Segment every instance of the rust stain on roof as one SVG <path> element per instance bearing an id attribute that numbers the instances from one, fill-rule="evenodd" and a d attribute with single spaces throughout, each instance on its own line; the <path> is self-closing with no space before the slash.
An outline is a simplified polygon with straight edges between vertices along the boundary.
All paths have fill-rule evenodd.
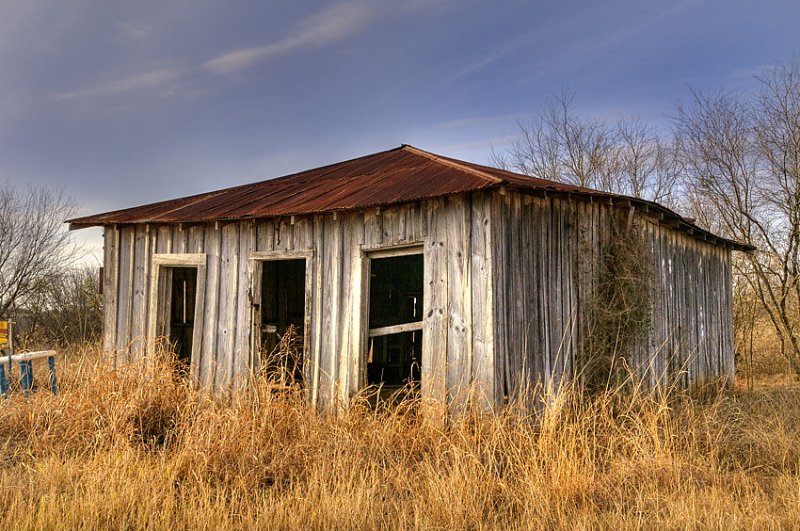
<path id="1" fill-rule="evenodd" d="M 312 214 L 334 211 L 352 210 L 410 202 L 460 193 L 506 187 L 523 191 L 553 192 L 629 200 L 633 203 L 647 206 L 696 231 L 705 232 L 669 209 L 655 203 L 528 176 L 430 153 L 408 145 L 397 148 L 277 178 L 182 198 L 168 200 L 131 208 L 77 218 L 68 221 L 71 228 L 103 225 L 141 223 L 195 223 Z M 745 250 L 741 244 L 707 234 Z"/>
<path id="2" fill-rule="evenodd" d="M 197 222 L 309 214 L 338 210 L 349 210 L 416 201 L 422 199 L 509 185 L 531 188 L 592 192 L 587 189 L 520 175 L 497 169 L 448 158 L 405 145 L 391 150 L 277 178 L 183 198 L 174 199 L 126 209 L 78 218 L 68 221 L 73 225 L 100 225 L 120 223 L 154 223 Z"/>

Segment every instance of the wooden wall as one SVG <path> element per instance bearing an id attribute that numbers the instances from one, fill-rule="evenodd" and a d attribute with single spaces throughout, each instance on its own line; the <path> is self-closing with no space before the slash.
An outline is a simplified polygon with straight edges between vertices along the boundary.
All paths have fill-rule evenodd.
<path id="1" fill-rule="evenodd" d="M 579 371 L 579 354 L 585 342 L 587 312 L 601 268 L 600 251 L 612 217 L 628 207 L 574 199 L 536 197 L 510 192 L 465 194 L 379 210 L 201 225 L 122 225 L 105 227 L 104 342 L 120 363 L 140 358 L 147 351 L 148 327 L 155 306 L 151 299 L 157 255 L 204 254 L 206 264 L 200 339 L 193 362 L 193 374 L 200 384 L 213 388 L 242 385 L 256 362 L 251 347 L 253 308 L 254 252 L 260 258 L 309 257 L 308 329 L 306 379 L 310 402 L 321 407 L 346 402 L 362 387 L 365 377 L 367 273 L 369 251 L 413 245 L 422 246 L 424 257 L 423 395 L 456 405 L 466 399 L 465 390 L 471 387 L 486 404 L 499 404 L 505 397 L 537 383 L 555 383 Z M 721 375 L 733 379 L 733 347 L 730 250 L 671 229 L 649 214 L 634 210 L 630 217 L 648 247 L 654 270 L 652 318 L 646 335 L 629 361 L 634 370 L 653 384 L 679 372 L 686 387 Z"/>
<path id="2" fill-rule="evenodd" d="M 516 396 L 529 386 L 553 381 L 570 374 L 579 343 L 578 305 L 580 301 L 577 270 L 578 240 L 576 205 L 509 192 L 504 195 L 496 195 L 493 205 L 493 235 L 496 242 L 497 266 L 494 273 L 496 302 L 494 309 L 496 326 L 497 361 L 496 386 L 509 396 Z"/>
<path id="3" fill-rule="evenodd" d="M 492 206 L 496 262 L 494 273 L 496 366 L 496 397 L 502 389 L 512 396 L 529 386 L 554 384 L 581 371 L 580 354 L 586 346 L 589 312 L 603 265 L 603 249 L 610 236 L 610 227 L 622 217 L 642 239 L 643 258 L 652 261 L 652 310 L 645 334 L 627 361 L 633 370 L 652 385 L 669 384 L 677 377 L 684 388 L 722 377 L 732 380 L 734 375 L 730 249 L 700 239 L 665 225 L 659 218 L 620 202 L 592 201 L 576 198 L 536 197 L 510 192 L 495 195 Z"/>
<path id="4" fill-rule="evenodd" d="M 148 351 L 148 324 L 155 307 L 150 299 L 155 277 L 154 255 L 203 253 L 206 258 L 203 315 L 194 326 L 202 326 L 201 341 L 195 348 L 192 371 L 200 384 L 214 389 L 243 384 L 255 362 L 252 350 L 254 252 L 260 258 L 310 255 L 309 329 L 306 379 L 310 402 L 323 407 L 345 402 L 363 386 L 365 370 L 367 277 L 369 251 L 418 244 L 424 253 L 423 393 L 444 400 L 447 391 L 475 381 L 491 395 L 494 387 L 490 231 L 490 195 L 476 194 L 429 200 L 414 204 L 356 212 L 202 225 L 122 225 L 105 227 L 104 343 L 120 363 L 137 360 Z"/>
<path id="5" fill-rule="evenodd" d="M 656 273 L 656 284 L 654 290 L 654 304 L 648 343 L 643 343 L 634 362 L 641 376 L 649 378 L 652 383 L 665 379 L 669 383 L 678 376 L 683 387 L 701 385 L 723 378 L 732 384 L 734 379 L 733 316 L 731 250 L 693 237 L 660 224 L 648 223 L 644 225 L 643 235 L 653 253 Z"/>

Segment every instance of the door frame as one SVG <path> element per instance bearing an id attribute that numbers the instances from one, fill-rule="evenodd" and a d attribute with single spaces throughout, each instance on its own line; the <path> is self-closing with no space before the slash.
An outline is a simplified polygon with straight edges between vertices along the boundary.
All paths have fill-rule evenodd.
<path id="1" fill-rule="evenodd" d="M 148 357 L 153 359 L 156 353 L 156 339 L 163 336 L 169 337 L 168 308 L 167 290 L 169 289 L 169 268 L 184 267 L 192 267 L 197 269 L 197 281 L 195 301 L 194 322 L 192 337 L 192 347 L 190 355 L 190 376 L 194 382 L 199 382 L 199 370 L 200 354 L 202 345 L 204 308 L 206 285 L 207 254 L 203 253 L 153 253 L 152 261 L 147 330 L 147 349 Z"/>
<path id="2" fill-rule="evenodd" d="M 296 251 L 255 251 L 250 253 L 249 257 L 252 262 L 252 279 L 251 322 L 250 369 L 252 374 L 257 373 L 260 368 L 260 358 L 259 353 L 261 338 L 261 329 L 262 311 L 261 306 L 263 274 L 263 263 L 268 261 L 305 260 L 304 312 L 303 325 L 303 387 L 307 390 L 312 388 L 312 382 L 310 353 L 311 341 L 311 320 L 313 283 L 312 272 L 313 250 L 298 250 Z"/>
<path id="3" fill-rule="evenodd" d="M 359 384 L 362 389 L 367 386 L 367 370 L 370 338 L 379 336 L 418 330 L 423 333 L 425 321 L 424 317 L 426 309 L 424 305 L 429 303 L 423 299 L 423 311 L 422 318 L 419 323 L 410 323 L 385 327 L 378 329 L 371 329 L 369 321 L 370 306 L 371 260 L 414 255 L 421 255 L 423 259 L 423 276 L 422 283 L 424 289 L 425 279 L 424 272 L 425 248 L 423 243 L 414 243 L 374 248 L 362 248 L 362 289 L 361 320 L 363 324 L 361 332 L 360 353 Z M 421 371 L 424 365 L 420 364 L 420 381 L 424 380 L 426 375 Z M 424 360 L 426 353 L 422 349 L 421 354 Z"/>

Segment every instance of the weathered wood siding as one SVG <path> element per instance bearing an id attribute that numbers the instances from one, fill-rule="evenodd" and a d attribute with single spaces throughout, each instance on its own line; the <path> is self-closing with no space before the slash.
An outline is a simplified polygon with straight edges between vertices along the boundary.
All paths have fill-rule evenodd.
<path id="1" fill-rule="evenodd" d="M 562 378 L 575 376 L 581 369 L 580 360 L 587 341 L 588 319 L 594 291 L 603 267 L 603 245 L 608 241 L 610 228 L 621 213 L 627 217 L 643 240 L 644 258 L 652 261 L 652 308 L 647 330 L 628 361 L 631 368 L 652 385 L 671 384 L 676 378 L 681 386 L 689 387 L 722 377 L 732 380 L 734 375 L 730 249 L 701 240 L 662 224 L 658 219 L 638 210 L 631 211 L 623 202 L 591 201 L 582 198 L 536 197 L 511 192 L 495 195 L 492 206 L 495 263 L 494 276 L 494 341 L 496 345 L 496 386 L 513 396 L 531 385 L 558 385 Z"/>
<path id="2" fill-rule="evenodd" d="M 660 381 L 670 385 L 675 378 L 682 387 L 701 385 L 723 378 L 730 382 L 734 380 L 731 250 L 693 237 L 660 224 L 642 222 L 643 236 L 652 250 L 656 273 L 653 311 L 647 343 L 643 342 L 632 364 L 642 377 L 649 378 L 652 385 Z"/>
<path id="3" fill-rule="evenodd" d="M 367 272 L 369 251 L 419 244 L 424 254 L 423 394 L 438 399 L 460 399 L 457 390 L 475 383 L 489 403 L 495 402 L 492 266 L 491 195 L 478 193 L 430 200 L 390 208 L 292 218 L 288 217 L 212 225 L 126 225 L 105 227 L 104 346 L 122 363 L 140 358 L 148 349 L 147 324 L 156 305 L 149 301 L 155 281 L 153 254 L 203 253 L 206 258 L 203 312 L 194 323 L 202 328 L 200 345 L 196 345 L 192 372 L 202 385 L 219 389 L 244 383 L 255 363 L 252 348 L 254 252 L 262 259 L 310 256 L 306 273 L 310 277 L 307 307 L 308 321 L 306 379 L 310 402 L 323 407 L 346 402 L 363 386 L 365 375 Z"/>
<path id="4" fill-rule="evenodd" d="M 504 195 L 495 195 L 492 207 L 494 220 L 493 233 L 496 244 L 495 292 L 496 302 L 494 306 L 495 340 L 497 347 L 497 384 L 509 396 L 516 396 L 535 384 L 556 382 L 561 378 L 570 374 L 579 344 L 579 281 L 577 267 L 578 245 L 577 204 L 508 192 Z"/>
<path id="5" fill-rule="evenodd" d="M 252 350 L 253 294 L 257 258 L 307 257 L 307 358 L 305 379 L 310 402 L 323 408 L 346 403 L 364 385 L 367 317 L 369 252 L 418 244 L 424 255 L 424 290 L 422 386 L 425 396 L 457 405 L 466 400 L 469 389 L 490 406 L 537 383 L 554 384 L 580 371 L 580 354 L 586 345 L 587 315 L 602 268 L 602 250 L 613 217 L 623 211 L 640 235 L 653 266 L 652 316 L 645 336 L 629 360 L 631 368 L 653 384 L 679 376 L 684 387 L 722 376 L 733 379 L 733 348 L 730 250 L 676 230 L 644 212 L 628 209 L 623 203 L 593 202 L 579 195 L 572 198 L 537 197 L 510 192 L 463 194 L 384 209 L 206 225 L 133 225 L 105 227 L 104 343 L 120 363 L 140 358 L 147 350 L 156 274 L 154 255 L 203 255 L 205 259 L 202 313 L 195 322 L 201 329 L 191 372 L 203 386 L 220 389 L 243 384 L 257 362 Z"/>

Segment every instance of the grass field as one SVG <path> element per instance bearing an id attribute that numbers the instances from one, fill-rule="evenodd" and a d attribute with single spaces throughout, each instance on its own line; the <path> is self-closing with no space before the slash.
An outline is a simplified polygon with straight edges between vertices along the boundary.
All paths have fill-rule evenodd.
<path id="1" fill-rule="evenodd" d="M 586 403 L 567 391 L 553 398 L 542 414 L 534 418 L 512 407 L 493 417 L 474 412 L 445 424 L 419 414 L 419 404 L 380 410 L 358 405 L 338 417 L 309 412 L 297 395 L 277 393 L 264 384 L 228 402 L 213 401 L 178 382 L 165 370 L 147 378 L 132 371 L 115 371 L 95 353 L 70 354 L 60 370 L 62 393 L 55 397 L 43 390 L 27 400 L 18 395 L 0 405 L 0 528 L 254 528 L 327 529 L 424 528 L 428 529 L 521 528 L 674 528 L 679 529 L 796 528 L 800 523 L 800 387 L 787 380 L 760 383 L 754 390 L 735 389 L 701 401 L 679 396 L 658 397 L 612 392 Z"/>

